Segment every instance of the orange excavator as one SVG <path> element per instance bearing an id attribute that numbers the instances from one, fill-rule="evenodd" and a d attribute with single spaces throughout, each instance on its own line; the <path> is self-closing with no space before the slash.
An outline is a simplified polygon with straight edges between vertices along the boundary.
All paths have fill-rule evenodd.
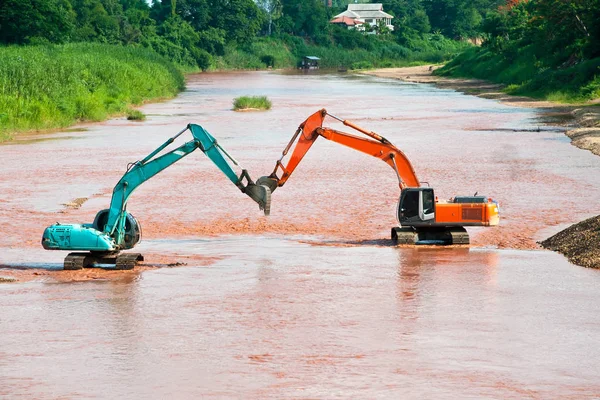
<path id="1" fill-rule="evenodd" d="M 334 116 L 322 109 L 309 117 L 300 125 L 284 150 L 271 175 L 260 177 L 256 184 L 268 186 L 272 192 L 284 185 L 319 136 L 380 159 L 389 165 L 396 173 L 401 191 L 397 211 L 397 220 L 401 226 L 392 228 L 391 238 L 401 244 L 469 244 L 469 236 L 464 226 L 491 226 L 499 224 L 498 203 L 487 196 L 456 196 L 447 201 L 438 201 L 433 188 L 421 185 L 410 162 L 404 153 L 379 134 L 362 128 L 351 122 Z M 367 137 L 363 137 L 339 131 L 322 126 L 327 115 Z M 282 161 L 295 143 L 295 146 L 286 166 Z M 279 169 L 282 174 L 278 176 Z"/>

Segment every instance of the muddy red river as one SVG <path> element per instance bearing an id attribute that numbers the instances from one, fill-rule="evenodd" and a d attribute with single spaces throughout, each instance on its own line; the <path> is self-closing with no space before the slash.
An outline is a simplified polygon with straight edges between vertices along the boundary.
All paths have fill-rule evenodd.
<path id="1" fill-rule="evenodd" d="M 600 211 L 600 158 L 572 146 L 561 132 L 540 124 L 542 110 L 524 109 L 429 86 L 361 76 L 303 75 L 257 72 L 190 76 L 187 90 L 174 100 L 142 107 L 148 118 L 144 123 L 118 119 L 51 134 L 37 135 L 0 146 L 0 276 L 18 281 L 0 284 L 0 398 L 458 398 L 600 398 L 600 312 L 596 306 L 600 272 L 570 265 L 562 256 L 539 248 L 535 241 Z M 39 244 L 44 227 L 56 222 L 92 222 L 97 211 L 108 206 L 112 189 L 130 162 L 140 159 L 189 123 L 201 124 L 256 178 L 270 172 L 298 124 L 320 108 L 384 135 L 408 155 L 421 181 L 429 182 L 440 199 L 477 192 L 500 201 L 501 225 L 493 228 L 469 228 L 472 247 L 394 247 L 389 239 L 399 191 L 394 171 L 380 161 L 320 138 L 285 186 L 274 192 L 270 218 L 266 216 L 198 151 L 141 186 L 130 199 L 128 209 L 141 221 L 145 240 L 136 248 L 146 256 L 145 265 L 133 271 L 60 271 L 65 253 L 44 251 Z M 274 104 L 270 112 L 231 112 L 232 99 L 241 95 L 267 95 Z M 326 125 L 347 130 L 331 119 Z"/>

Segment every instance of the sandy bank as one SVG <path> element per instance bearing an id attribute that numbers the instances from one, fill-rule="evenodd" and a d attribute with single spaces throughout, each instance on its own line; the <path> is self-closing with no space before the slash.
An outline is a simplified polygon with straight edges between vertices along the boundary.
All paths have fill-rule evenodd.
<path id="1" fill-rule="evenodd" d="M 572 226 L 539 243 L 545 248 L 559 252 L 567 257 L 571 262 L 581 266 L 592 268 L 600 268 L 600 216 L 596 216 L 583 221 Z"/>
<path id="2" fill-rule="evenodd" d="M 513 96 L 502 92 L 504 85 L 478 79 L 452 78 L 433 75 L 432 73 L 438 66 L 427 65 L 413 67 L 378 69 L 362 72 L 366 74 L 386 78 L 397 79 L 408 82 L 434 84 L 438 87 L 452 89 L 484 98 L 497 100 L 505 104 L 519 107 L 548 109 L 548 114 L 563 114 L 572 116 L 571 126 L 567 126 L 566 133 L 572 140 L 572 144 L 581 149 L 589 150 L 596 155 L 600 155 L 600 106 L 595 106 L 596 102 L 590 102 L 590 105 L 580 106 L 575 106 L 530 98 L 522 96 Z"/>

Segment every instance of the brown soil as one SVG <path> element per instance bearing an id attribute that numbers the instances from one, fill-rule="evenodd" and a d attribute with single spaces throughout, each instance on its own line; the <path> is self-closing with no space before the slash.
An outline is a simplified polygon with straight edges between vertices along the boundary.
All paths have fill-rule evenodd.
<path id="1" fill-rule="evenodd" d="M 33 281 L 61 283 L 80 282 L 94 280 L 121 282 L 130 282 L 136 280 L 142 272 L 164 268 L 171 268 L 188 265 L 201 266 L 208 266 L 220 259 L 216 257 L 210 257 L 198 255 L 179 255 L 175 256 L 154 254 L 145 254 L 147 261 L 139 264 L 132 270 L 118 270 L 102 268 L 87 268 L 80 270 L 50 270 L 38 268 L 16 268 L 12 266 L 0 264 L 0 283 L 6 283 L 29 282 Z"/>
<path id="2" fill-rule="evenodd" d="M 589 150 L 596 155 L 600 155 L 600 107 L 594 106 L 596 107 L 589 107 L 579 108 L 572 111 L 573 114 L 578 127 L 567 131 L 566 133 L 572 140 L 572 144 L 580 148 Z"/>
<path id="3" fill-rule="evenodd" d="M 235 109 L 232 111 L 241 112 L 245 112 L 262 111 L 266 111 L 266 109 L 256 108 L 241 108 L 239 109 Z"/>
<path id="4" fill-rule="evenodd" d="M 583 221 L 572 226 L 539 243 L 545 248 L 559 252 L 566 256 L 572 263 L 585 267 L 594 268 L 600 268 L 600 216 L 596 216 Z"/>
<path id="5" fill-rule="evenodd" d="M 411 67 L 380 69 L 362 72 L 365 74 L 417 83 L 430 83 L 442 88 L 452 89 L 479 97 L 497 100 L 505 104 L 519 107 L 552 109 L 549 115 L 562 114 L 572 115 L 576 126 L 566 130 L 566 135 L 570 137 L 574 146 L 582 149 L 589 150 L 596 155 L 600 155 L 600 107 L 596 106 L 597 100 L 589 102 L 589 105 L 581 106 L 573 106 L 521 96 L 513 96 L 502 92 L 504 85 L 476 79 L 456 78 L 451 78 L 433 75 L 433 71 L 440 67 L 433 65 Z"/>

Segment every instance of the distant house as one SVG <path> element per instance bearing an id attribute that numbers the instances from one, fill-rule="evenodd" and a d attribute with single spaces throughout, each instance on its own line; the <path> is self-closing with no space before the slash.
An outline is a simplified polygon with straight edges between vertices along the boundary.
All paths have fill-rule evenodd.
<path id="1" fill-rule="evenodd" d="M 391 21 L 395 17 L 383 11 L 383 5 L 380 3 L 373 3 L 371 4 L 348 4 L 347 10 L 342 13 L 335 16 L 333 20 L 329 21 L 333 24 L 344 25 L 350 29 L 364 30 L 365 24 L 374 27 L 381 23 L 385 24 L 392 32 L 394 28 Z"/>
<path id="2" fill-rule="evenodd" d="M 341 16 L 343 17 L 337 17 L 330 21 L 333 24 L 343 26 L 348 28 L 349 29 L 354 29 L 358 27 L 360 31 L 360 25 L 364 25 L 364 21 L 360 20 L 361 19 L 352 18 L 345 16 Z"/>

